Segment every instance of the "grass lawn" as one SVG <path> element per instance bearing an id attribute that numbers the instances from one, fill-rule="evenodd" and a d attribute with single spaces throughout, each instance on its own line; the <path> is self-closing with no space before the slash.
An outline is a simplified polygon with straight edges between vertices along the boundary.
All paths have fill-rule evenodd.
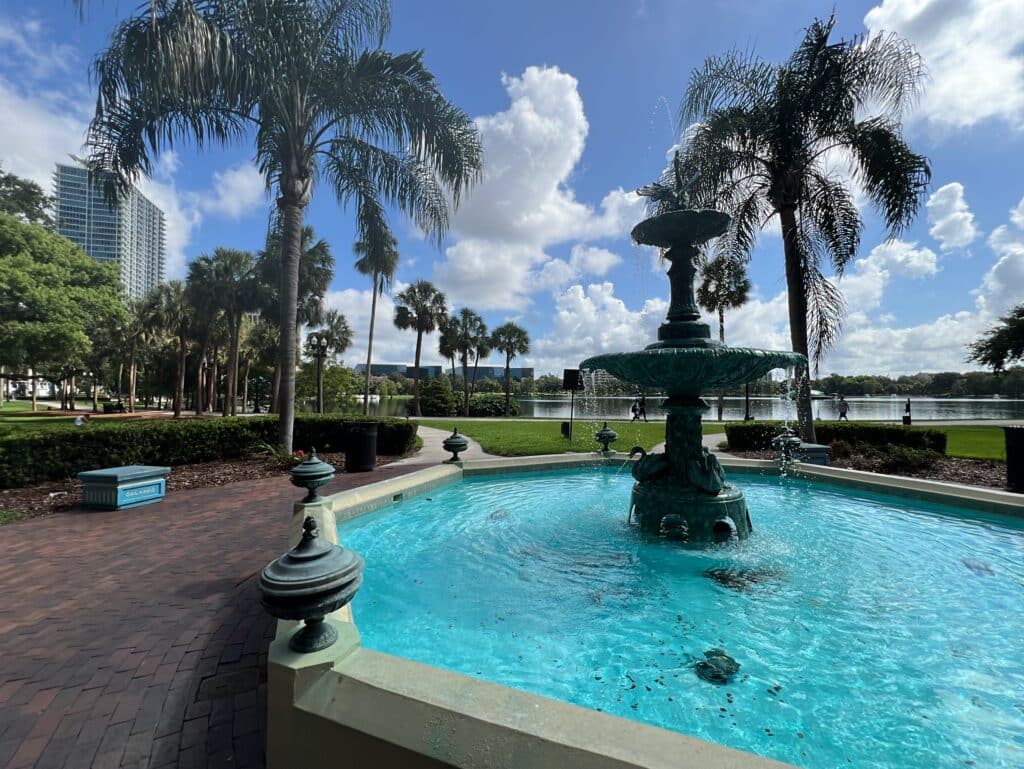
<path id="1" fill-rule="evenodd" d="M 937 426 L 933 429 L 941 430 L 947 434 L 947 456 L 1006 461 L 1004 429 L 996 426 L 966 425 L 964 426 Z"/>
<path id="2" fill-rule="evenodd" d="M 503 456 L 522 456 L 571 452 L 593 452 L 599 448 L 592 434 L 604 424 L 581 420 L 574 421 L 572 443 L 561 437 L 559 420 L 540 420 L 530 421 L 498 419 L 460 422 L 457 417 L 442 419 L 416 419 L 424 426 L 447 430 L 458 424 L 460 432 L 477 441 L 485 452 Z M 627 451 L 637 444 L 648 450 L 664 440 L 665 422 L 644 423 L 624 421 L 609 421 L 609 425 L 620 437 L 611 447 L 620 451 Z M 722 433 L 722 426 L 714 423 L 704 425 L 704 434 Z"/>

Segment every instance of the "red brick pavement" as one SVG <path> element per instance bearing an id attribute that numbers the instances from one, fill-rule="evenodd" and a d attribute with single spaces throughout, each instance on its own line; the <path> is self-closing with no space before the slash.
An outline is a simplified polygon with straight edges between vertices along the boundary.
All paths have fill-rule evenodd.
<path id="1" fill-rule="evenodd" d="M 266 652 L 275 627 L 258 603 L 254 579 L 263 565 L 285 549 L 292 504 L 302 494 L 283 477 L 179 492 L 158 504 L 120 512 L 76 511 L 0 526 L 0 767 L 11 769 L 86 769 L 164 767 L 255 769 L 264 766 L 266 703 Z M 372 473 L 338 476 L 324 493 L 330 493 L 420 469 L 416 466 L 383 467 Z"/>

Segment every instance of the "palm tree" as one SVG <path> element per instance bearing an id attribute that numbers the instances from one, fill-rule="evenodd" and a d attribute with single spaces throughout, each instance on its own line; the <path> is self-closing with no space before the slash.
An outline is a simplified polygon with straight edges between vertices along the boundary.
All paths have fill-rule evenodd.
<path id="1" fill-rule="evenodd" d="M 487 345 L 483 340 L 487 337 L 487 329 L 482 317 L 469 308 L 461 308 L 457 318 L 457 324 L 455 328 L 455 348 L 459 355 L 463 374 L 463 387 L 464 391 L 463 408 L 463 415 L 468 417 L 471 396 L 468 365 L 471 354 L 478 363 L 481 344 Z"/>
<path id="2" fill-rule="evenodd" d="M 438 347 L 439 354 L 446 360 L 450 361 L 451 367 L 451 383 L 453 392 L 456 384 L 455 375 L 455 361 L 457 353 L 458 319 L 453 316 L 446 316 L 438 325 L 439 334 Z"/>
<path id="3" fill-rule="evenodd" d="M 352 330 L 343 314 L 335 310 L 328 310 L 323 313 L 321 320 L 322 328 L 313 330 L 307 338 L 306 356 L 317 360 L 317 412 L 323 414 L 324 370 L 322 356 L 326 353 L 333 361 L 350 346 L 353 338 Z M 312 342 L 314 335 L 322 345 L 319 349 L 315 348 Z"/>
<path id="4" fill-rule="evenodd" d="M 240 348 L 244 313 L 257 310 L 259 297 L 257 279 L 254 273 L 254 258 L 251 252 L 227 248 L 216 248 L 211 256 L 201 256 L 196 261 L 207 260 L 210 283 L 208 287 L 227 324 L 229 350 L 227 362 L 227 385 L 222 411 L 222 416 L 237 415 L 237 386 Z"/>
<path id="5" fill-rule="evenodd" d="M 208 256 L 202 256 L 189 263 L 185 286 L 185 293 L 191 316 L 191 333 L 197 347 L 196 352 L 195 410 L 196 416 L 202 416 L 210 399 L 210 383 L 216 380 L 216 353 L 219 325 L 222 314 L 216 294 L 212 259 Z"/>
<path id="6" fill-rule="evenodd" d="M 317 325 L 322 322 L 324 309 L 323 300 L 333 278 L 335 261 L 329 245 L 324 239 L 318 239 L 312 226 L 303 226 L 301 235 L 299 263 L 296 320 L 293 332 L 295 343 L 294 349 L 298 355 L 300 348 L 301 327 Z M 257 264 L 257 272 L 263 285 L 261 301 L 263 312 L 267 317 L 274 317 L 280 306 L 281 264 L 281 224 L 278 216 L 269 228 L 264 250 L 260 252 Z M 272 390 L 271 411 L 277 413 L 282 377 L 280 361 L 275 368 Z M 299 362 L 297 356 L 292 368 Z"/>
<path id="7" fill-rule="evenodd" d="M 135 412 L 139 357 L 144 346 L 149 340 L 154 330 L 152 320 L 148 312 L 147 306 L 144 300 L 134 299 L 129 301 L 127 318 L 122 329 L 122 340 L 128 355 L 129 399 L 128 412 Z"/>
<path id="8" fill-rule="evenodd" d="M 175 418 L 180 416 L 183 407 L 186 360 L 187 358 L 192 314 L 184 282 L 176 280 L 160 284 L 147 297 L 150 312 L 155 321 L 166 333 L 174 338 L 176 345 L 175 390 L 173 400 L 173 410 Z"/>
<path id="9" fill-rule="evenodd" d="M 471 118 L 444 97 L 419 52 L 394 54 L 380 49 L 391 21 L 388 0 L 260 0 L 220 2 L 181 0 L 171 3 L 155 2 L 118 26 L 107 49 L 94 62 L 99 95 L 88 135 L 91 166 L 114 173 L 106 188 L 109 196 L 125 192 L 139 173 L 148 174 L 163 147 L 190 138 L 199 146 L 237 141 L 255 127 L 257 160 L 269 186 L 274 188 L 282 224 L 280 302 L 281 345 L 280 450 L 291 452 L 294 403 L 296 340 L 288 331 L 296 326 L 300 247 L 304 212 L 311 199 L 316 178 L 324 179 L 342 201 L 355 201 L 359 239 L 369 240 L 384 227 L 385 204 L 396 204 L 439 244 L 448 225 L 448 198 L 456 203 L 481 170 L 481 145 Z"/>
<path id="10" fill-rule="evenodd" d="M 837 341 L 845 309 L 840 291 L 821 271 L 827 259 L 839 277 L 858 251 L 863 223 L 847 184 L 826 166 L 830 156 L 841 153 L 893 237 L 914 220 L 931 177 L 928 159 L 911 151 L 901 135 L 900 116 L 916 97 L 926 71 L 914 47 L 894 34 L 830 42 L 835 20 L 815 20 L 788 61 L 778 66 L 738 53 L 708 59 L 702 69 L 694 72 L 680 108 L 680 124 L 687 126 L 682 159 L 687 178 L 698 173 L 691 195 L 700 203 L 725 209 L 733 218 L 729 231 L 717 242 L 716 253 L 748 260 L 760 227 L 777 214 L 783 239 L 792 349 L 818 365 L 826 351 Z M 798 402 L 798 419 L 803 439 L 814 440 L 809 376 L 802 376 Z"/>
<path id="11" fill-rule="evenodd" d="M 390 289 L 398 263 L 397 239 L 389 232 L 371 241 L 362 240 L 355 242 L 354 251 L 359 257 L 355 264 L 357 271 L 364 275 L 371 276 L 372 282 L 371 314 L 370 318 L 364 393 L 364 414 L 369 416 L 369 397 L 372 361 L 372 353 L 377 297 Z"/>
<path id="12" fill-rule="evenodd" d="M 708 312 L 717 312 L 719 324 L 719 341 L 724 344 L 725 340 L 724 321 L 724 310 L 740 307 L 747 302 L 751 284 L 747 277 L 744 262 L 721 255 L 706 263 L 703 270 L 703 279 L 696 292 L 696 298 L 699 305 Z M 724 394 L 720 392 L 717 404 L 717 420 L 722 422 L 724 407 Z"/>
<path id="13" fill-rule="evenodd" d="M 257 366 L 266 369 L 277 369 L 276 363 L 279 362 L 279 330 L 277 325 L 261 318 L 249 328 L 245 343 L 246 351 L 246 360 Z M 247 390 L 243 395 L 243 404 L 247 402 L 248 396 Z M 247 387 L 249 378 L 247 365 L 245 381 Z"/>
<path id="14" fill-rule="evenodd" d="M 446 299 L 444 294 L 428 281 L 418 280 L 394 297 L 396 304 L 394 320 L 395 326 L 401 330 L 414 329 L 417 335 L 414 366 L 414 391 L 413 412 L 414 416 L 421 416 L 420 401 L 420 367 L 423 335 L 434 331 L 447 315 Z"/>
<path id="15" fill-rule="evenodd" d="M 492 346 L 500 352 L 504 353 L 506 357 L 504 378 L 505 390 L 505 417 L 510 416 L 510 399 L 511 389 L 510 366 L 512 359 L 518 355 L 527 355 L 530 350 L 530 342 L 528 332 L 523 328 L 512 322 L 508 322 L 494 330 L 492 337 Z"/>

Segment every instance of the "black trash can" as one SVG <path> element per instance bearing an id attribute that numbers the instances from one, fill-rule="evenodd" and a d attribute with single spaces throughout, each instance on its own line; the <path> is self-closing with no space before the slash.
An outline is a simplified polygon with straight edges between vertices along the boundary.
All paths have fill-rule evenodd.
<path id="1" fill-rule="evenodd" d="M 902 424 L 905 426 L 911 426 L 912 423 L 910 415 L 904 415 L 902 418 Z"/>
<path id="2" fill-rule="evenodd" d="M 369 421 L 363 422 L 344 422 L 345 438 L 345 472 L 362 472 L 375 470 L 377 451 L 377 437 L 378 423 Z"/>
<path id="3" fill-rule="evenodd" d="M 561 437 L 568 439 L 571 437 L 571 423 L 567 421 L 561 421 Z"/>
<path id="4" fill-rule="evenodd" d="M 1024 493 L 1024 425 L 1014 425 L 1010 426 L 1004 426 L 1006 455 L 1007 479 L 1007 486 L 1011 492 Z"/>

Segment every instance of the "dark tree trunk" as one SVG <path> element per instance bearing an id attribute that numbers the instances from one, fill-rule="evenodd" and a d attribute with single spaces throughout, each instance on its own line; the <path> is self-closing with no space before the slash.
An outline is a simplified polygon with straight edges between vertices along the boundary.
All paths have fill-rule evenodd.
<path id="1" fill-rule="evenodd" d="M 779 213 L 784 245 L 792 350 L 809 358 L 807 324 L 807 305 L 804 287 L 802 261 L 797 236 L 797 225 L 794 207 L 783 207 Z M 796 401 L 798 429 L 803 440 L 809 442 L 816 442 L 813 420 L 809 371 L 804 369 L 797 371 L 798 392 Z"/>
<path id="2" fill-rule="evenodd" d="M 209 370 L 209 377 L 207 381 L 207 398 L 206 407 L 207 411 L 212 412 L 216 411 L 217 407 L 218 377 L 218 351 L 215 347 L 212 357 L 213 362 Z"/>
<path id="3" fill-rule="evenodd" d="M 185 338 L 179 336 L 179 348 L 177 357 L 175 394 L 173 404 L 174 417 L 180 417 L 183 406 L 187 349 Z"/>
<path id="4" fill-rule="evenodd" d="M 248 401 L 248 394 L 251 362 L 247 359 L 245 366 L 245 370 L 243 383 L 242 404 L 242 413 L 245 414 Z"/>
<path id="5" fill-rule="evenodd" d="M 718 306 L 719 332 L 719 341 L 724 345 L 725 340 L 724 329 L 724 306 Z M 724 391 L 720 391 L 717 402 L 717 418 L 720 423 L 723 420 L 724 404 Z"/>
<path id="6" fill-rule="evenodd" d="M 129 404 L 128 411 L 133 413 L 135 412 L 136 398 L 137 370 L 136 354 L 133 346 L 130 354 L 129 375 Z"/>
<path id="7" fill-rule="evenodd" d="M 414 366 L 414 415 L 418 417 L 422 415 L 420 401 L 420 366 L 423 332 L 418 329 Z"/>
<path id="8" fill-rule="evenodd" d="M 507 419 L 510 415 L 510 392 L 511 388 L 510 369 L 511 356 L 507 354 L 505 370 L 505 416 Z"/>
<path id="9" fill-rule="evenodd" d="M 371 376 L 372 349 L 373 343 L 376 305 L 377 301 L 378 273 L 374 273 L 372 295 L 367 358 L 365 375 L 364 396 L 364 415 L 369 416 L 369 401 Z"/>
<path id="10" fill-rule="evenodd" d="M 205 376 L 206 368 L 203 364 L 206 358 L 207 349 L 204 345 L 199 351 L 198 363 L 196 369 L 196 381 L 194 401 L 195 412 L 196 416 L 202 416 L 204 412 L 205 386 Z"/>
<path id="11" fill-rule="evenodd" d="M 69 410 L 75 410 L 76 404 L 75 402 L 76 398 L 76 378 L 74 374 L 72 374 L 69 380 L 70 385 L 69 392 Z"/>
<path id="12" fill-rule="evenodd" d="M 268 413 L 278 413 L 278 408 L 281 377 L 280 375 L 281 369 L 279 361 L 274 370 L 271 386 L 270 401 L 268 409 Z"/>
<path id="13" fill-rule="evenodd" d="M 298 201 L 289 202 L 282 198 L 278 204 L 281 210 L 282 228 L 282 240 L 280 302 L 280 384 L 278 398 L 279 420 L 278 436 L 279 450 L 285 454 L 292 453 L 295 398 L 296 359 L 297 350 L 296 339 L 298 279 L 303 207 Z M 282 181 L 282 187 L 297 186 L 294 180 Z"/>
<path id="14" fill-rule="evenodd" d="M 232 322 L 228 372 L 227 395 L 223 411 L 223 416 L 237 416 L 237 386 L 239 363 L 239 355 L 241 324 L 241 315 L 237 315 Z"/>
<path id="15" fill-rule="evenodd" d="M 463 417 L 469 417 L 470 383 L 469 377 L 468 350 L 461 354 L 461 363 L 463 375 L 464 394 L 463 413 Z"/>

